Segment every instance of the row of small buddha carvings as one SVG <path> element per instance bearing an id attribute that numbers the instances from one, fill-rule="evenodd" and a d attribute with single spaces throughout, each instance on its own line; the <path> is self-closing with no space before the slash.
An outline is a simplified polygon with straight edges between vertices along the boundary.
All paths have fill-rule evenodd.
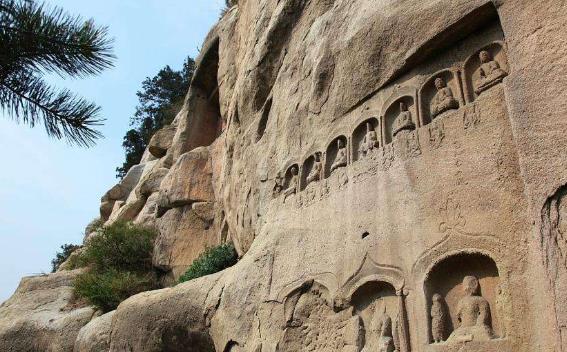
<path id="1" fill-rule="evenodd" d="M 479 54 L 480 65 L 476 76 L 478 77 L 474 82 L 474 92 L 478 95 L 501 82 L 508 74 L 487 50 L 482 50 Z M 447 111 L 458 109 L 459 105 L 452 88 L 448 86 L 445 80 L 441 77 L 436 77 L 434 83 L 436 92 L 429 104 L 431 120 Z M 283 192 L 285 198 L 298 192 L 300 187 L 299 166 L 295 163 L 283 175 L 279 173 L 276 178 L 273 192 L 276 197 Z M 406 102 L 399 101 L 399 113 L 393 122 L 389 134 L 393 138 L 405 131 L 412 131 L 416 129 L 416 125 Z M 379 137 L 375 126 L 367 120 L 365 136 L 358 146 L 357 150 L 359 158 L 363 158 L 369 153 L 380 146 Z M 348 165 L 348 154 L 345 139 L 336 138 L 336 154 L 329 170 L 329 174 L 337 169 Z M 321 180 L 324 167 L 321 152 L 317 152 L 309 158 L 314 158 L 312 167 L 305 179 L 305 185 Z"/>

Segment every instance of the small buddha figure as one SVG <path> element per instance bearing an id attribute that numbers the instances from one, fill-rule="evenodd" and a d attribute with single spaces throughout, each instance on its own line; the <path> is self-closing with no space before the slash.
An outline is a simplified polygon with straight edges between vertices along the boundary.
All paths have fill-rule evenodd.
<path id="1" fill-rule="evenodd" d="M 318 153 L 316 154 L 315 155 L 315 160 L 311 171 L 307 177 L 306 179 L 306 183 L 307 185 L 313 182 L 320 180 L 320 178 L 322 167 L 322 163 L 320 159 L 320 154 Z"/>
<path id="2" fill-rule="evenodd" d="M 478 279 L 474 276 L 466 276 L 462 283 L 464 296 L 459 302 L 457 308 L 457 319 L 460 325 L 453 332 L 449 337 L 448 342 L 458 342 L 481 341 L 485 341 L 493 339 L 493 333 L 491 325 L 491 312 L 489 302 L 479 294 L 480 287 Z"/>
<path id="3" fill-rule="evenodd" d="M 435 81 L 435 85 L 437 92 L 433 98 L 431 104 L 431 112 L 432 118 L 437 116 L 446 111 L 454 109 L 458 109 L 459 105 L 454 96 L 452 90 L 448 87 L 446 83 L 443 79 L 439 77 Z"/>
<path id="4" fill-rule="evenodd" d="M 400 102 L 400 113 L 393 123 L 392 130 L 392 136 L 396 136 L 400 132 L 403 130 L 415 130 L 415 125 L 412 119 L 411 113 L 408 109 L 406 102 Z"/>
<path id="5" fill-rule="evenodd" d="M 338 168 L 343 167 L 347 165 L 347 152 L 343 142 L 340 138 L 338 141 L 337 139 L 337 146 L 338 148 L 335 160 L 331 166 L 330 172 L 331 170 L 331 172 Z"/>
<path id="6" fill-rule="evenodd" d="M 298 170 L 297 166 L 293 165 L 291 169 L 291 178 L 289 184 L 287 188 L 284 192 L 284 200 L 289 196 L 297 193 L 299 177 L 298 176 Z"/>
<path id="7" fill-rule="evenodd" d="M 362 350 L 362 352 L 394 352 L 395 350 L 394 342 L 392 334 L 392 320 L 386 311 L 385 305 L 380 313 L 377 309 L 375 312 L 371 322 L 369 330 L 367 332 L 367 337 L 365 346 Z"/>
<path id="8" fill-rule="evenodd" d="M 479 57 L 481 64 L 479 71 L 480 76 L 475 83 L 475 93 L 478 94 L 488 89 L 501 82 L 502 80 L 507 74 L 500 66 L 498 62 L 494 59 L 488 51 L 483 50 L 479 53 Z"/>
<path id="9" fill-rule="evenodd" d="M 375 148 L 379 148 L 379 144 L 377 134 L 374 128 L 370 122 L 366 123 L 367 130 L 366 134 L 359 148 L 359 156 L 362 157 L 364 156 Z"/>
<path id="10" fill-rule="evenodd" d="M 443 297 L 439 294 L 434 294 L 432 298 L 431 315 L 431 330 L 434 343 L 440 343 L 444 341 L 446 334 L 446 330 L 447 316 L 445 308 L 445 303 Z"/>

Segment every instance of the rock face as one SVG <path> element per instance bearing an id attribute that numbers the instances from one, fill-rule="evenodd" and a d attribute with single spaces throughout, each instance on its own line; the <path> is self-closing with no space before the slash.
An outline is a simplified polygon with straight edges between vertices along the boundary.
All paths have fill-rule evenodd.
<path id="1" fill-rule="evenodd" d="M 173 287 L 134 296 L 121 304 L 112 318 L 110 341 L 111 352 L 134 351 L 353 351 L 567 351 L 567 234 L 565 198 L 567 181 L 567 80 L 567 8 L 561 0 L 424 0 L 420 1 L 238 0 L 207 36 L 185 104 L 168 131 L 158 133 L 143 163 L 102 199 L 101 214 L 106 221 L 129 220 L 158 227 L 159 235 L 154 252 L 154 265 L 163 272 L 163 284 L 171 284 L 206 246 L 231 241 L 242 258 L 237 265 L 221 273 Z M 3 317 L 0 334 L 13 333 Z M 80 344 L 87 342 L 96 333 L 83 333 Z"/>
<path id="2" fill-rule="evenodd" d="M 73 351 L 73 346 L 80 329 L 91 320 L 95 312 L 91 307 L 86 307 L 74 301 L 72 282 L 80 271 L 62 271 L 54 274 L 24 278 L 12 297 L 0 306 L 0 351 L 13 352 L 36 352 L 40 351 L 55 352 Z"/>

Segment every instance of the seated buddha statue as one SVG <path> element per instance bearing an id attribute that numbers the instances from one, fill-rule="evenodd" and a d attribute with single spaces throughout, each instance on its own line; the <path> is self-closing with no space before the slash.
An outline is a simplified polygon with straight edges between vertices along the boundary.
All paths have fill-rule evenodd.
<path id="1" fill-rule="evenodd" d="M 331 172 L 338 168 L 343 167 L 347 165 L 347 152 L 343 142 L 340 138 L 338 141 L 337 139 L 337 146 L 338 148 L 335 160 L 331 166 L 330 172 L 331 170 Z"/>
<path id="2" fill-rule="evenodd" d="M 411 113 L 408 109 L 406 102 L 400 102 L 400 113 L 394 121 L 392 128 L 392 136 L 396 136 L 400 132 L 403 130 L 415 130 L 415 125 L 412 119 Z"/>
<path id="3" fill-rule="evenodd" d="M 315 155 L 315 160 L 311 171 L 307 177 L 306 179 L 306 183 L 309 184 L 313 182 L 318 181 L 320 178 L 322 167 L 322 163 L 320 159 L 320 154 L 318 153 L 316 154 Z"/>
<path id="4" fill-rule="evenodd" d="M 466 276 L 462 282 L 464 297 L 458 302 L 457 309 L 457 318 L 459 325 L 452 333 L 447 341 L 452 342 L 486 341 L 494 338 L 491 323 L 491 312 L 489 302 L 479 294 L 480 286 L 478 279 L 474 276 Z"/>
<path id="5" fill-rule="evenodd" d="M 367 129 L 366 134 L 363 140 L 360 145 L 359 150 L 359 156 L 362 157 L 375 148 L 378 148 L 379 145 L 378 138 L 377 134 L 374 128 L 370 122 L 367 122 L 366 125 Z"/>
<path id="6" fill-rule="evenodd" d="M 291 169 L 291 178 L 289 183 L 288 186 L 284 192 L 284 199 L 293 194 L 297 193 L 299 183 L 298 170 L 297 166 L 293 165 Z"/>
<path id="7" fill-rule="evenodd" d="M 435 80 L 435 86 L 437 91 L 431 102 L 431 114 L 432 118 L 437 116 L 446 111 L 454 109 L 458 109 L 459 105 L 454 96 L 451 88 L 447 86 L 446 82 L 440 77 Z"/>
<path id="8" fill-rule="evenodd" d="M 502 80 L 507 74 L 500 66 L 498 62 L 494 59 L 488 51 L 482 50 L 479 55 L 481 65 L 479 69 L 479 77 L 475 83 L 475 93 L 478 94 L 488 89 L 501 82 Z"/>

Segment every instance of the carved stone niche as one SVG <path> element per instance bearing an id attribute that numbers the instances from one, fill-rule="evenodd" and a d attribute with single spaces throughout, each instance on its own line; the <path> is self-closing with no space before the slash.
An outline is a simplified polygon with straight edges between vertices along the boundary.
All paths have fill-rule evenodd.
<path id="1" fill-rule="evenodd" d="M 486 255 L 478 253 L 463 253 L 448 257 L 435 265 L 428 275 L 425 284 L 429 333 L 429 343 L 437 346 L 450 345 L 457 345 L 465 343 L 489 343 L 505 336 L 504 315 L 505 310 L 504 306 L 509 304 L 507 293 L 502 291 L 498 269 L 494 261 Z"/>
<path id="2" fill-rule="evenodd" d="M 310 282 L 291 292 L 284 300 L 284 310 L 286 326 L 283 338 L 278 345 L 281 352 L 313 351 L 318 352 L 360 352 L 362 340 L 362 326 L 360 318 L 353 314 L 353 308 L 348 308 L 336 313 L 333 307 L 333 301 L 327 288 L 316 282 Z"/>
<path id="3" fill-rule="evenodd" d="M 366 120 L 359 124 L 354 131 L 352 137 L 352 160 L 355 161 L 360 160 L 374 152 L 379 148 L 381 137 L 380 138 L 379 122 L 377 118 L 373 117 Z"/>
<path id="4" fill-rule="evenodd" d="M 416 129 L 418 116 L 414 96 L 406 95 L 397 98 L 390 104 L 389 104 L 384 113 L 384 131 L 385 143 L 388 144 L 392 142 L 395 136 L 406 131 L 411 131 Z"/>
<path id="5" fill-rule="evenodd" d="M 406 330 L 407 316 L 405 309 L 404 298 L 401 293 L 397 294 L 395 288 L 389 283 L 378 281 L 370 281 L 359 287 L 354 293 L 351 298 L 351 303 L 354 308 L 354 313 L 360 316 L 364 329 L 362 352 L 369 352 L 380 351 L 387 352 L 400 351 L 409 352 L 409 337 Z"/>
<path id="6" fill-rule="evenodd" d="M 498 41 L 490 44 L 482 48 L 469 57 L 465 62 L 464 67 L 464 92 L 467 103 L 470 103 L 477 99 L 482 93 L 502 82 L 509 72 L 508 60 L 505 51 L 503 42 Z"/>
<path id="7" fill-rule="evenodd" d="M 286 198 L 291 195 L 299 192 L 299 164 L 293 164 L 288 167 L 284 175 L 283 188 L 284 197 Z"/>
<path id="8" fill-rule="evenodd" d="M 329 177 L 333 171 L 339 168 L 347 166 L 348 162 L 348 141 L 344 134 L 333 139 L 331 143 L 327 146 L 325 161 L 325 178 Z"/>
<path id="9" fill-rule="evenodd" d="M 419 91 L 421 125 L 427 125 L 434 119 L 448 112 L 459 109 L 464 103 L 462 87 L 457 69 L 445 69 L 434 74 L 423 84 Z"/>
<path id="10" fill-rule="evenodd" d="M 316 152 L 308 157 L 304 162 L 301 171 L 301 190 L 303 190 L 311 183 L 316 182 L 321 180 L 323 176 L 323 158 L 321 152 Z"/>

